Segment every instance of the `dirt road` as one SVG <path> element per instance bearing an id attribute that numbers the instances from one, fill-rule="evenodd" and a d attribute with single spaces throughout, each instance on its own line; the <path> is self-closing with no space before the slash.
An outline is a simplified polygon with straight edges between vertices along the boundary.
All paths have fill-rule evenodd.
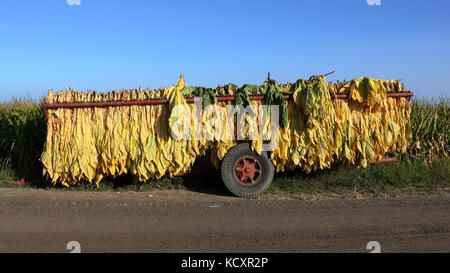
<path id="1" fill-rule="evenodd" d="M 70 240 L 80 242 L 82 252 L 296 252 L 369 252 L 366 248 L 368 241 L 379 241 L 382 252 L 450 252 L 450 195 L 405 197 L 397 198 L 365 198 L 355 199 L 305 200 L 304 196 L 274 196 L 266 195 L 257 200 L 248 200 L 232 197 L 186 191 L 156 191 L 149 193 L 83 192 L 48 190 L 12 189 L 0 189 L 0 252 L 69 252 L 65 247 Z"/>

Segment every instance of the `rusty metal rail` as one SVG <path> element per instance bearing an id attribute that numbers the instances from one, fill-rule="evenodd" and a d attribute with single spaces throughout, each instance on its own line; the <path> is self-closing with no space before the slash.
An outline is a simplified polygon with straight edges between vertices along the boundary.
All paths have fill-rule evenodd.
<path id="1" fill-rule="evenodd" d="M 44 108 L 46 117 L 48 120 L 48 109 L 69 108 L 101 107 L 127 106 L 140 105 L 140 106 L 147 105 L 156 105 L 167 104 L 169 103 L 168 99 L 161 99 L 144 100 L 122 101 L 100 102 L 81 102 L 63 103 L 43 104 L 42 107 Z M 386 97 L 406 97 L 411 98 L 414 94 L 411 92 L 388 92 Z M 331 94 L 331 99 L 348 99 L 349 95 L 345 93 L 346 94 Z M 232 101 L 236 100 L 234 96 L 229 96 L 225 97 L 217 97 L 218 102 L 223 102 Z M 264 100 L 265 96 L 263 95 L 256 96 L 249 96 L 250 100 Z M 287 100 L 294 98 L 292 95 L 285 95 L 283 99 Z M 194 103 L 194 98 L 190 98 L 186 99 L 186 103 Z"/>

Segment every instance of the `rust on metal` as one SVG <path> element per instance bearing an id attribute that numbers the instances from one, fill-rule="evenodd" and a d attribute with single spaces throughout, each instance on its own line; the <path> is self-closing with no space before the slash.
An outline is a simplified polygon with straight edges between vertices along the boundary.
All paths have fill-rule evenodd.
<path id="1" fill-rule="evenodd" d="M 262 165 L 256 157 L 248 155 L 244 155 L 237 160 L 236 161 L 233 168 L 233 173 L 234 177 L 238 183 L 244 186 L 253 186 L 259 183 L 262 177 L 263 172 Z"/>
<path id="2" fill-rule="evenodd" d="M 150 105 L 167 104 L 169 100 L 165 99 L 153 99 L 151 100 L 143 100 L 123 101 L 101 102 L 84 102 L 62 103 L 44 104 L 41 106 L 48 109 L 67 108 L 72 108 L 95 107 L 99 107 L 122 106 L 145 105 Z"/>
<path id="3" fill-rule="evenodd" d="M 383 158 L 378 161 L 374 162 L 377 163 L 391 163 L 399 161 L 396 159 L 398 158 L 392 157 L 390 158 Z"/>
<path id="4" fill-rule="evenodd" d="M 48 109 L 69 108 L 99 107 L 129 106 L 138 105 L 142 106 L 149 105 L 155 105 L 168 104 L 169 102 L 166 98 L 160 98 L 162 99 L 143 100 L 123 101 L 101 102 L 80 102 L 64 103 L 42 104 L 42 106 L 44 109 L 47 120 L 48 120 Z M 414 94 L 411 92 L 388 92 L 386 97 L 412 97 Z M 331 99 L 345 99 L 349 98 L 349 94 L 331 94 Z M 227 96 L 225 97 L 218 97 L 217 100 L 219 102 L 235 101 L 235 96 Z M 264 100 L 265 96 L 263 95 L 258 95 L 254 96 L 249 96 L 250 100 Z M 293 95 L 284 95 L 285 100 L 293 99 Z M 194 103 L 194 98 L 190 98 L 186 99 L 186 103 Z"/>
<path id="5" fill-rule="evenodd" d="M 43 104 L 42 107 L 47 109 L 68 108 L 96 107 L 124 106 L 143 105 L 152 105 L 167 104 L 169 101 L 163 98 L 161 99 L 144 100 L 124 101 L 100 102 L 83 102 L 63 103 Z M 414 93 L 410 92 L 389 92 L 386 97 L 412 97 Z M 348 94 L 331 94 L 331 99 L 344 99 L 348 98 Z M 220 102 L 229 101 L 234 101 L 236 97 L 232 96 L 226 97 L 219 97 L 216 99 Z M 250 100 L 262 100 L 266 97 L 263 94 L 258 96 L 249 96 Z M 292 95 L 285 95 L 284 98 L 286 100 L 294 98 Z M 189 103 L 194 103 L 194 98 L 189 98 L 185 101 Z"/>

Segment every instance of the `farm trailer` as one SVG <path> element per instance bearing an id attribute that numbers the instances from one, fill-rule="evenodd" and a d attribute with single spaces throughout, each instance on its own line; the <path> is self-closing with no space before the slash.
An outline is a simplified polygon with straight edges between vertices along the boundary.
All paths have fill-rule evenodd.
<path id="1" fill-rule="evenodd" d="M 209 151 L 211 155 L 211 161 L 220 171 L 225 186 L 235 195 L 243 197 L 256 197 L 268 188 L 276 171 L 300 168 L 309 173 L 314 170 L 328 168 L 333 164 L 342 164 L 366 167 L 369 163 L 393 160 L 383 158 L 384 154 L 404 151 L 409 142 L 409 98 L 414 95 L 397 81 L 361 78 L 348 82 L 326 83 L 324 76 L 313 76 L 308 81 L 300 80 L 293 84 L 280 84 L 269 78 L 261 86 L 245 85 L 239 89 L 233 84 L 215 89 L 186 86 L 182 75 L 175 86 L 154 91 L 141 89 L 127 91 L 103 93 L 84 93 L 71 90 L 58 93 L 49 92 L 48 102 L 42 105 L 48 122 L 48 135 L 41 161 L 44 165 L 44 174 L 54 182 L 69 186 L 81 183 L 85 181 L 99 183 L 106 177 L 115 177 L 128 172 L 138 181 L 144 182 L 150 179 L 187 174 L 198 157 L 203 156 Z M 238 126 L 245 126 L 244 139 L 223 140 L 188 139 L 176 140 L 168 133 L 175 106 L 185 106 L 185 114 L 196 113 L 195 101 L 202 96 L 203 108 L 208 106 L 269 105 L 280 107 L 279 145 L 272 151 L 262 151 L 261 146 L 266 142 L 259 136 L 255 139 L 249 138 L 249 126 L 233 120 L 235 133 Z M 217 114 L 227 116 L 226 108 Z M 207 121 L 202 115 L 200 122 L 204 125 Z"/>

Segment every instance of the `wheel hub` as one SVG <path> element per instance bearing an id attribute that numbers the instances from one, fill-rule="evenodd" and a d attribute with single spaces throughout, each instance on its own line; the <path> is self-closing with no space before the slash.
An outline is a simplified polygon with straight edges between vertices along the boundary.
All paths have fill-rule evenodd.
<path id="1" fill-rule="evenodd" d="M 241 157 L 236 161 L 234 165 L 233 172 L 235 178 L 238 183 L 245 186 L 253 186 L 259 183 L 262 177 L 263 170 L 261 164 L 257 158 L 253 156 L 246 155 Z"/>

